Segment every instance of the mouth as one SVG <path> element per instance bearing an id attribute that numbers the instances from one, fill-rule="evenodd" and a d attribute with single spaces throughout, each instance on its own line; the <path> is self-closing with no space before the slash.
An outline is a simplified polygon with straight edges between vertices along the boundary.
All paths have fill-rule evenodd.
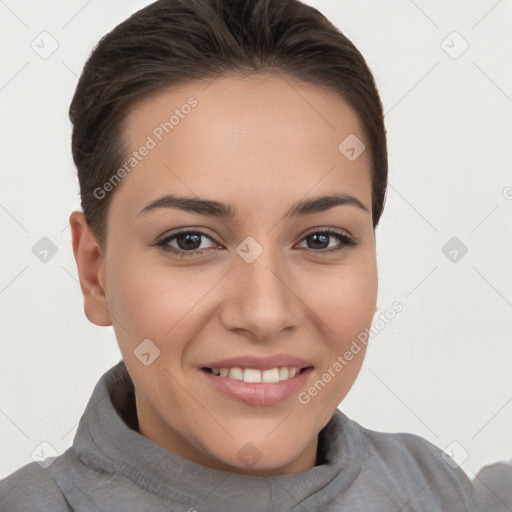
<path id="1" fill-rule="evenodd" d="M 283 366 L 262 370 L 255 368 L 245 368 L 239 367 L 223 368 L 213 367 L 215 368 L 203 367 L 201 370 L 218 377 L 241 381 L 248 383 L 259 383 L 272 384 L 292 379 L 301 374 L 313 368 L 312 366 L 302 367 L 289 367 Z"/>
<path id="2" fill-rule="evenodd" d="M 278 367 L 262 370 L 254 368 L 232 367 L 202 367 L 199 374 L 204 376 L 204 383 L 216 393 L 219 393 L 228 399 L 259 407 L 277 405 L 299 394 L 302 389 L 307 386 L 310 376 L 313 371 L 313 366 L 305 367 Z"/>

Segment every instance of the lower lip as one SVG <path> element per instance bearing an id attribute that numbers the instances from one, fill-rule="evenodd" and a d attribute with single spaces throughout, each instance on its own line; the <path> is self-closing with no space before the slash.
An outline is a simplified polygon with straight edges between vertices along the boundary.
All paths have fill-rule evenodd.
<path id="1" fill-rule="evenodd" d="M 297 394 L 305 385 L 313 368 L 309 367 L 290 379 L 274 383 L 247 383 L 243 381 L 214 375 L 214 374 L 202 369 L 200 372 L 208 381 L 212 386 L 229 397 L 248 404 L 259 406 L 275 405 Z"/>

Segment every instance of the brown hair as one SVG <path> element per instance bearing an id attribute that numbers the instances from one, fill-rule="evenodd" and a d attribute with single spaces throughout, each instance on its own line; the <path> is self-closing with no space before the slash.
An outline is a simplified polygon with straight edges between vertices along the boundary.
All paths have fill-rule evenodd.
<path id="1" fill-rule="evenodd" d="M 238 71 L 247 73 L 277 71 L 301 81 L 330 88 L 344 98 L 360 116 L 367 138 L 364 142 L 370 153 L 372 165 L 372 212 L 374 229 L 379 220 L 384 206 L 387 183 L 387 147 L 382 105 L 372 74 L 364 58 L 350 40 L 317 10 L 296 0 L 159 0 L 135 13 L 102 38 L 92 52 L 83 69 L 68 113 L 73 124 L 72 153 L 78 172 L 82 208 L 87 222 L 101 247 L 105 247 L 106 223 L 110 194 L 99 200 L 95 191 L 109 180 L 123 163 L 126 153 L 122 138 L 122 124 L 135 101 L 173 85 L 225 75 Z"/>

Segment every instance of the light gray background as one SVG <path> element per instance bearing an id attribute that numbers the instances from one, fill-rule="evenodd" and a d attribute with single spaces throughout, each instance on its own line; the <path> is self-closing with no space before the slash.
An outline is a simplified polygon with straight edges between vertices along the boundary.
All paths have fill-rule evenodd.
<path id="1" fill-rule="evenodd" d="M 385 109 L 389 143 L 390 183 L 385 212 L 377 232 L 380 312 L 399 300 L 405 309 L 372 340 L 360 376 L 340 408 L 364 426 L 375 430 L 412 432 L 424 437 L 462 461 L 462 467 L 472 479 L 481 466 L 512 457 L 512 45 L 512 0 L 466 0 L 308 0 L 338 26 L 359 47 L 375 75 Z M 79 207 L 78 184 L 70 150 L 71 127 L 66 113 L 83 64 L 99 37 L 150 1 L 134 0 L 76 0 L 58 1 L 0 0 L 1 61 L 0 72 L 1 143 L 0 190 L 0 304 L 2 332 L 0 366 L 0 479 L 32 460 L 31 452 L 45 440 L 60 454 L 71 445 L 78 422 L 98 378 L 121 358 L 112 329 L 90 325 L 83 312 L 83 302 L 72 251 L 68 215 Z M 59 251 L 44 264 L 31 250 L 42 237 L 48 237 Z M 441 249 L 454 236 L 469 249 L 453 263 Z M 45 60 L 36 53 L 51 49 L 51 41 L 44 31 L 58 42 L 58 49 Z M 466 40 L 469 48 L 455 59 Z"/>

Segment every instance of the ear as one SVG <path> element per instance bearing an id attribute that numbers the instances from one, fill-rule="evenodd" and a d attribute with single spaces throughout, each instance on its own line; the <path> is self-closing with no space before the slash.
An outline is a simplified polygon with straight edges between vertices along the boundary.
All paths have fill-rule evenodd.
<path id="1" fill-rule="evenodd" d="M 106 299 L 104 273 L 104 259 L 100 248 L 94 235 L 86 222 L 84 214 L 78 211 L 73 211 L 69 218 L 72 235 L 72 242 L 74 255 L 77 266 L 81 288 L 84 298 L 84 308 L 85 314 L 89 321 L 99 326 L 108 326 L 113 324 L 108 310 L 108 304 Z"/>

